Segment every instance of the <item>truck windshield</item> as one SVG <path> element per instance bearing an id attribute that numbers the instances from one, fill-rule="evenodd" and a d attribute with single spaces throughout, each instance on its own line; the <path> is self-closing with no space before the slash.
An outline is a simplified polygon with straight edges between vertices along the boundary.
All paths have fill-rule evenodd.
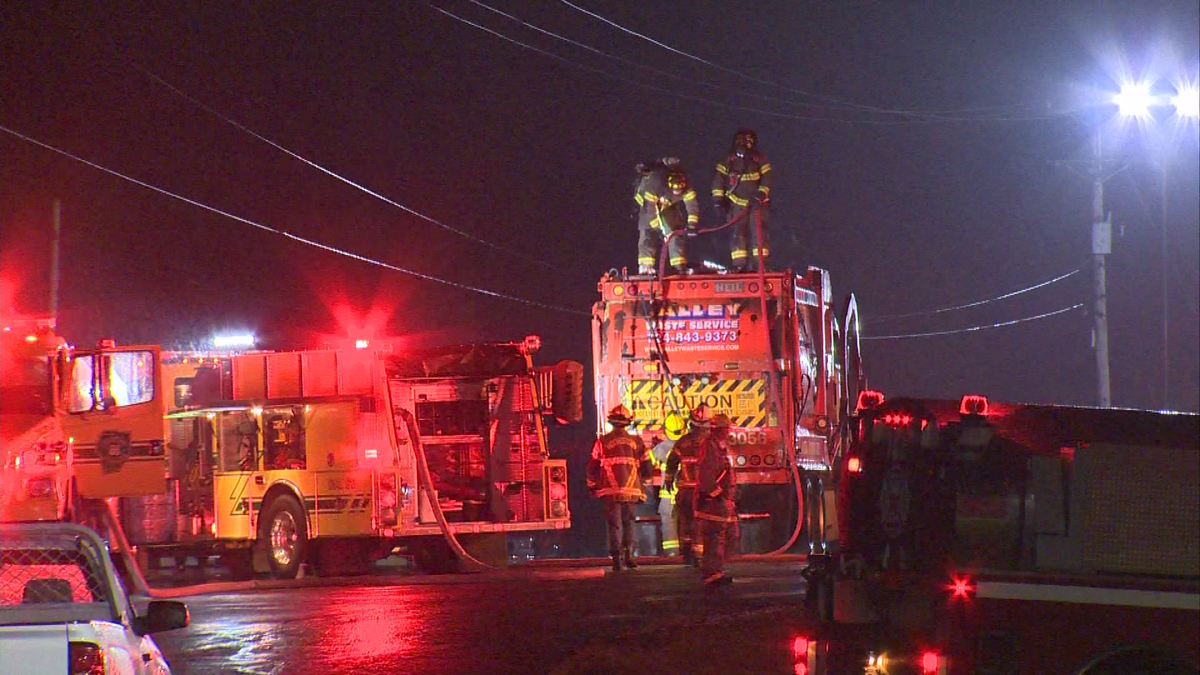
<path id="1" fill-rule="evenodd" d="M 144 403 L 154 399 L 154 353 L 147 351 L 131 351 L 110 353 L 77 355 L 70 363 L 70 373 L 68 397 L 68 412 L 78 413 Z"/>

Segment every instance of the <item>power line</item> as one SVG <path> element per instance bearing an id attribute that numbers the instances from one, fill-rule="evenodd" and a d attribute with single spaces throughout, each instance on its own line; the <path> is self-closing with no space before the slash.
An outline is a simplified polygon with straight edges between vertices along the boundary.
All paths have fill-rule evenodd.
<path id="1" fill-rule="evenodd" d="M 280 235 L 291 240 L 355 260 L 430 281 L 492 297 L 513 301 L 528 305 L 580 316 L 591 316 L 588 312 L 531 300 L 453 281 L 422 273 L 345 250 L 241 217 L 126 175 L 1 125 L 0 130 L 22 140 L 59 154 L 101 171 L 172 198 L 272 234 Z"/>
<path id="2" fill-rule="evenodd" d="M 545 261 L 531 257 L 506 247 L 488 241 L 464 231 L 453 227 L 393 200 L 361 184 L 351 180 L 315 162 L 310 160 L 241 124 L 188 94 L 156 74 L 136 64 L 126 60 L 130 65 L 175 93 L 229 124 L 286 154 L 338 180 L 401 210 L 463 237 L 488 247 L 505 252 L 538 265 L 559 271 L 566 271 Z"/>
<path id="3" fill-rule="evenodd" d="M 891 340 L 938 336 L 966 333 L 1003 327 L 1045 318 L 1068 312 L 1083 307 L 1083 302 L 1057 310 L 1033 316 L 985 325 L 979 325 L 958 329 L 920 333 L 902 334 L 879 336 L 861 336 L 860 340 Z"/>
<path id="4" fill-rule="evenodd" d="M 681 93 L 612 74 L 602 69 L 591 67 L 519 40 L 494 29 L 484 26 L 429 2 L 429 7 L 448 17 L 513 44 L 576 68 L 643 89 L 672 96 L 684 100 L 703 103 L 726 109 L 760 114 L 771 117 L 801 121 L 882 126 L 941 123 L 952 122 L 1021 122 L 1056 118 L 1061 115 L 1019 117 L 947 117 L 909 111 L 891 111 L 895 114 L 909 115 L 903 119 L 888 120 L 802 115 L 726 103 L 709 98 Z M 674 80 L 688 81 L 688 78 L 637 63 L 541 28 L 475 0 L 469 0 L 474 4 L 519 23 L 531 29 L 605 57 L 638 67 Z M 861 112 L 889 112 L 885 110 L 857 104 L 820 105 L 743 92 L 737 92 L 741 95 L 794 106 L 840 110 L 857 110 Z M 718 87 L 705 81 L 697 84 L 712 88 Z M 824 98 L 819 95 L 799 92 L 814 98 Z M 1002 108 L 1014 108 L 1024 104 L 1011 104 Z"/>
<path id="5" fill-rule="evenodd" d="M 1006 299 L 1047 286 L 1070 277 L 1080 272 L 1082 269 L 1076 269 L 1052 279 L 991 298 L 943 308 L 899 314 L 885 315 L 873 318 L 865 322 L 869 324 L 917 316 L 934 315 L 978 306 Z"/>
<path id="6" fill-rule="evenodd" d="M 614 75 L 604 70 L 584 65 L 535 46 L 528 44 L 446 10 L 430 3 L 430 8 L 448 17 L 508 42 L 543 55 L 559 62 L 621 82 L 640 88 L 685 100 L 707 104 L 726 109 L 760 114 L 773 117 L 810 122 L 829 122 L 847 124 L 890 125 L 918 123 L 922 120 L 875 120 L 820 117 L 783 113 L 721 102 L 702 97 L 685 94 Z"/>
<path id="7" fill-rule="evenodd" d="M 993 108 L 962 109 L 945 111 L 923 111 L 890 109 L 850 102 L 834 97 L 793 88 L 746 74 L 684 51 L 619 24 L 599 14 L 581 7 L 567 0 L 558 0 L 563 4 L 625 33 L 636 37 L 676 54 L 732 75 L 760 84 L 790 92 L 802 96 L 822 101 L 832 106 L 880 114 L 922 118 L 928 121 L 1024 121 L 1036 119 L 1048 119 L 1044 117 L 1034 117 L 1021 120 L 996 118 L 965 118 L 941 117 L 942 114 L 958 114 L 966 112 L 989 110 Z M 996 111 L 1015 106 L 995 106 Z"/>

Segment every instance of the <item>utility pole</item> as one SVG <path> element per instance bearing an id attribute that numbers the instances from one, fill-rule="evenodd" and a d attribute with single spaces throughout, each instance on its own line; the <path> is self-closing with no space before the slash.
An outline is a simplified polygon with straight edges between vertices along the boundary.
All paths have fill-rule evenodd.
<path id="1" fill-rule="evenodd" d="M 1093 291 L 1094 343 L 1098 383 L 1098 403 L 1100 407 L 1111 407 L 1106 294 L 1106 256 L 1111 253 L 1111 220 L 1105 217 L 1103 205 L 1103 186 L 1105 179 L 1101 140 L 1101 132 L 1098 127 L 1093 133 L 1093 155 L 1090 172 L 1093 183 L 1092 214 L 1092 246 L 1094 277 Z"/>
<path id="2" fill-rule="evenodd" d="M 1167 228 L 1168 216 L 1168 172 L 1165 150 L 1162 154 L 1161 171 L 1161 207 L 1162 287 L 1162 326 L 1163 366 L 1163 410 L 1170 410 L 1169 395 L 1170 391 L 1169 384 L 1170 363 L 1169 354 L 1169 314 L 1168 291 L 1169 266 Z"/>
<path id="3" fill-rule="evenodd" d="M 53 319 L 57 324 L 57 314 L 59 290 L 59 262 L 61 219 L 61 200 L 55 199 L 53 203 L 52 216 L 52 242 L 50 280 L 50 312 Z"/>

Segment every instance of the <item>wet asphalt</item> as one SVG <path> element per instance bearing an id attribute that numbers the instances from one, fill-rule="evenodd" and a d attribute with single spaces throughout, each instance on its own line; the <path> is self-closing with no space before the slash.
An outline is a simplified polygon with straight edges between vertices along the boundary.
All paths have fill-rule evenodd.
<path id="1" fill-rule="evenodd" d="M 417 573 L 274 582 L 259 590 L 186 596 L 192 618 L 189 628 L 155 636 L 176 675 L 398 673 L 430 675 L 668 673 L 794 673 L 791 638 L 811 622 L 802 603 L 804 588 L 799 562 L 732 562 L 728 568 L 736 582 L 716 590 L 703 590 L 696 570 L 676 564 L 646 565 L 616 574 L 597 564 L 540 565 L 474 574 L 426 575 Z"/>

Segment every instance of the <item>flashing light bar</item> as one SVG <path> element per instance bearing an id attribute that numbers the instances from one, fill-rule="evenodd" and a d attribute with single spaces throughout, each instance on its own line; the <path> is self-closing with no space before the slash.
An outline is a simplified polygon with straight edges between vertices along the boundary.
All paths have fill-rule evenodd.
<path id="1" fill-rule="evenodd" d="M 255 343 L 255 336 L 251 334 L 236 334 L 234 335 L 221 335 L 213 337 L 213 344 L 215 348 L 253 347 Z"/>

